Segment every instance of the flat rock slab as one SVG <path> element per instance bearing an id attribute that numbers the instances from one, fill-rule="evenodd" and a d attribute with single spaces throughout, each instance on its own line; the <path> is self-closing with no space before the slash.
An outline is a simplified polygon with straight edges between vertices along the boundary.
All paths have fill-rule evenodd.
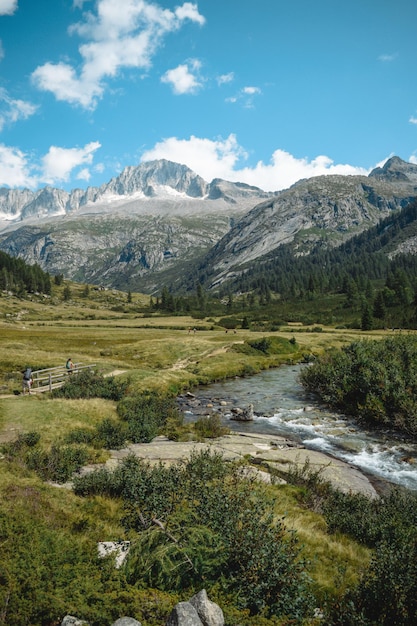
<path id="1" fill-rule="evenodd" d="M 302 467 L 308 462 L 310 470 L 314 472 L 321 469 L 323 478 L 329 481 L 334 487 L 343 492 L 361 493 L 373 497 L 377 497 L 377 492 L 368 478 L 357 469 L 349 464 L 320 452 L 306 449 L 302 446 L 282 437 L 260 434 L 247 434 L 235 432 L 228 435 L 202 443 L 193 441 L 187 442 L 175 442 L 161 436 L 146 444 L 133 444 L 124 449 L 112 451 L 111 458 L 106 462 L 106 467 L 114 467 L 118 462 L 132 453 L 140 458 L 152 463 L 171 463 L 188 459 L 193 452 L 210 450 L 221 454 L 225 460 L 236 460 L 244 458 L 250 458 L 254 462 L 284 471 L 288 471 L 290 463 Z M 268 481 L 269 477 L 268 472 L 257 470 L 255 466 L 250 470 L 263 480 Z"/>

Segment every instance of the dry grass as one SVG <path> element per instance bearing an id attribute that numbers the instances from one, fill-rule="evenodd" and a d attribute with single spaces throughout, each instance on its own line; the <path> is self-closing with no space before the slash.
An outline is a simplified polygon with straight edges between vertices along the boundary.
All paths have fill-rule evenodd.
<path id="1" fill-rule="evenodd" d="M 85 400 L 51 399 L 44 396 L 25 396 L 1 399 L 0 426 L 0 442 L 13 440 L 21 433 L 41 430 L 43 443 L 48 446 L 54 441 L 60 439 L 73 429 L 80 428 L 93 428 L 105 418 L 116 419 L 117 415 L 114 403 L 100 399 Z"/>

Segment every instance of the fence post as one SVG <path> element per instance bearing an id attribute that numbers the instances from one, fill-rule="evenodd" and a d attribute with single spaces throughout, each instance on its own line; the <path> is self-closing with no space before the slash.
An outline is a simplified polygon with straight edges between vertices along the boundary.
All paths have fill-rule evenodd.
<path id="1" fill-rule="evenodd" d="M 48 376 L 49 378 L 49 390 L 51 393 L 52 389 L 52 376 L 50 372 Z"/>

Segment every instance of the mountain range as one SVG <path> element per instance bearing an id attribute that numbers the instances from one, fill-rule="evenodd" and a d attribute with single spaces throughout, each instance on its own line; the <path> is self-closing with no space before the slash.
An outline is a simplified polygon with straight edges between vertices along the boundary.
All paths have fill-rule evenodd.
<path id="1" fill-rule="evenodd" d="M 98 188 L 76 189 L 70 192 L 49 187 L 36 191 L 0 188 L 0 249 L 29 263 L 36 263 L 52 275 L 61 274 L 70 280 L 155 294 L 165 285 L 178 288 L 197 267 L 210 267 L 208 288 L 227 282 L 255 261 L 271 255 L 280 245 L 291 244 L 294 256 L 308 255 L 317 245 L 334 248 L 407 205 L 417 197 L 417 166 L 392 156 L 383 167 L 374 169 L 368 176 L 320 176 L 300 181 L 284 191 L 270 193 L 249 185 L 216 179 L 208 183 L 184 165 L 162 160 L 125 168 L 120 175 Z M 415 253 L 415 241 L 401 241 L 404 251 Z"/>

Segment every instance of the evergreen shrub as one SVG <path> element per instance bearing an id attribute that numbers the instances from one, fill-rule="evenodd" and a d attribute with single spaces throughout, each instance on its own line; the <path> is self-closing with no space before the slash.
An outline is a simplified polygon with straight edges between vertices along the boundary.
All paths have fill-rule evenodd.
<path id="1" fill-rule="evenodd" d="M 417 598 L 415 592 L 417 584 L 417 495 L 408 491 L 395 488 L 379 498 L 370 499 L 360 494 L 346 494 L 331 490 L 324 502 L 323 511 L 330 532 L 342 532 L 375 549 L 370 568 L 364 572 L 359 585 L 329 607 L 329 624 L 334 625 L 377 624 L 383 626 L 412 626 L 415 622 L 415 617 L 417 610 Z"/>
<path id="2" fill-rule="evenodd" d="M 127 422 L 127 431 L 129 439 L 136 443 L 142 443 L 151 441 L 157 435 L 160 428 L 169 417 L 175 417 L 179 414 L 174 398 L 154 392 L 145 392 L 147 393 L 126 395 L 118 404 L 117 410 L 120 417 Z"/>
<path id="3" fill-rule="evenodd" d="M 64 442 L 68 444 L 82 444 L 89 445 L 93 444 L 94 440 L 96 436 L 96 430 L 89 428 L 80 427 L 70 431 L 64 438 Z"/>
<path id="4" fill-rule="evenodd" d="M 185 595 L 203 584 L 209 592 L 220 585 L 222 590 L 239 609 L 254 615 L 284 619 L 284 623 L 302 623 L 303 619 L 311 616 L 315 605 L 296 535 L 285 528 L 284 521 L 275 519 L 272 513 L 273 507 L 262 486 L 254 481 L 249 480 L 239 465 L 226 463 L 221 455 L 205 451 L 200 454 L 194 452 L 189 460 L 167 467 L 162 465 L 152 466 L 133 457 L 126 459 L 112 473 L 100 471 L 95 477 L 91 475 L 76 479 L 74 486 L 76 493 L 86 495 L 118 493 L 125 503 L 125 531 L 135 531 L 138 537 L 131 549 L 126 571 L 127 583 L 139 586 L 143 585 Z"/>
<path id="5" fill-rule="evenodd" d="M 35 471 L 43 480 L 47 480 L 59 483 L 67 482 L 75 472 L 88 462 L 89 456 L 87 449 L 81 446 L 53 445 L 49 452 L 36 447 L 29 450 L 26 456 L 26 464 L 28 468 Z"/>
<path id="6" fill-rule="evenodd" d="M 1 447 L 2 452 L 5 454 L 8 459 L 12 459 L 21 454 L 26 450 L 35 446 L 39 443 L 40 439 L 40 433 L 36 431 L 30 431 L 26 433 L 20 433 L 15 441 L 4 443 Z"/>
<path id="7" fill-rule="evenodd" d="M 211 412 L 210 415 L 199 418 L 194 424 L 194 429 L 198 436 L 203 439 L 208 438 L 215 438 L 220 437 L 229 433 L 230 429 L 222 425 L 221 419 L 221 415 L 217 412 Z"/>
<path id="8" fill-rule="evenodd" d="M 99 423 L 96 429 L 98 440 L 98 445 L 107 449 L 119 449 L 124 446 L 128 435 L 127 429 L 125 424 L 116 421 L 109 418 L 106 418 Z"/>
<path id="9" fill-rule="evenodd" d="M 114 376 L 105 377 L 98 372 L 86 369 L 71 375 L 62 387 L 53 391 L 53 397 L 62 397 L 74 399 L 77 398 L 93 398 L 97 397 L 115 401 L 119 401 L 126 392 L 129 382 L 117 380 Z"/>
<path id="10" fill-rule="evenodd" d="M 376 427 L 386 426 L 403 431 L 415 440 L 417 436 L 417 338 L 413 335 L 399 335 L 376 341 L 366 340 L 355 342 L 339 350 L 333 350 L 328 352 L 309 367 L 303 370 L 300 377 L 301 381 L 308 390 L 317 393 L 324 402 L 333 407 Z"/>

